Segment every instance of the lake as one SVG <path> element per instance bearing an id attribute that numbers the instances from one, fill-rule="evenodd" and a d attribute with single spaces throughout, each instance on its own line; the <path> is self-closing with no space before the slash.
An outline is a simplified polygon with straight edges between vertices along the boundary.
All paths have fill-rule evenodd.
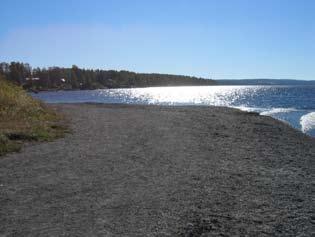
<path id="1" fill-rule="evenodd" d="M 252 111 L 284 121 L 303 132 L 315 137 L 315 86 L 187 86 L 181 87 L 154 87 L 146 88 L 114 89 L 86 90 L 78 91 L 64 91 L 42 92 L 31 95 L 48 103 L 82 103 L 86 102 L 107 103 L 144 104 L 169 105 L 169 106 L 180 105 L 225 106 L 237 108 L 246 111 Z"/>

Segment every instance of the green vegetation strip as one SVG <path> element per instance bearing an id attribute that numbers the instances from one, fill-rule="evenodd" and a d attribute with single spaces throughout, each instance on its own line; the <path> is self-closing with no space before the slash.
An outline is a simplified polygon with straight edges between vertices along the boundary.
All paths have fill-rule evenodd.
<path id="1" fill-rule="evenodd" d="M 67 127 L 63 117 L 51 108 L 39 101 L 34 99 L 25 92 L 22 88 L 11 83 L 0 77 L 0 156 L 9 152 L 18 151 L 20 150 L 23 143 L 27 141 L 50 141 L 54 139 L 62 137 L 67 130 Z"/>
<path id="2" fill-rule="evenodd" d="M 0 75 L 3 75 L 8 80 L 17 84 L 30 91 L 54 90 L 91 89 L 118 88 L 153 87 L 151 86 L 197 86 L 214 85 L 217 83 L 213 80 L 188 76 L 151 73 L 137 73 L 128 71 L 124 71 L 93 69 L 83 69 L 74 65 L 70 68 L 55 67 L 43 68 L 33 68 L 27 63 L 14 62 L 8 63 L 2 62 L 4 63 L 0 63 Z"/>

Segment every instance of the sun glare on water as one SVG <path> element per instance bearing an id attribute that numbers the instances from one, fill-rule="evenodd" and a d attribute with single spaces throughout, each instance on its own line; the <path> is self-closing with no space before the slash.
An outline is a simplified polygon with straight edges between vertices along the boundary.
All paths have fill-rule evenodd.
<path id="1" fill-rule="evenodd" d="M 201 87 L 193 86 L 188 87 L 185 86 L 181 87 L 155 87 L 145 88 L 123 89 L 115 89 L 110 92 L 112 96 L 117 95 L 126 99 L 151 104 L 181 105 L 202 105 L 225 106 L 231 106 L 237 100 L 241 97 L 246 93 L 248 93 L 244 87 L 238 86 L 199 86 Z M 251 93 L 253 93 L 253 88 L 251 88 Z"/>

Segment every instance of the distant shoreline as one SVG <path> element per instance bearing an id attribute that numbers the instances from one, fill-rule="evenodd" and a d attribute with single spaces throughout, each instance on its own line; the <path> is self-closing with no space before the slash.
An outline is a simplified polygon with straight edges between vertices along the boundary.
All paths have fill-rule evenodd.
<path id="1" fill-rule="evenodd" d="M 201 77 L 181 75 L 154 73 L 141 73 L 123 70 L 113 70 L 91 69 L 80 68 L 74 64 L 72 67 L 60 67 L 56 66 L 45 68 L 33 68 L 28 63 L 16 62 L 7 63 L 3 61 L 0 68 L 0 74 L 10 81 L 22 86 L 26 89 L 35 92 L 49 90 L 71 90 L 84 89 L 82 90 L 101 89 L 128 88 L 161 87 L 166 86 L 200 86 L 223 85 L 315 85 L 315 81 L 298 80 L 288 79 L 237 79 L 233 80 L 225 79 L 216 79 Z"/>
<path id="2" fill-rule="evenodd" d="M 279 87 L 304 87 L 315 86 L 315 82 L 314 84 L 308 84 L 310 85 L 302 84 L 295 84 L 297 85 L 291 84 L 224 84 L 204 85 L 176 85 L 154 86 L 134 87 L 124 87 L 104 88 L 84 89 L 53 89 L 55 88 L 49 89 L 35 90 L 31 89 L 27 89 L 27 92 L 33 93 L 48 92 L 67 91 L 77 91 L 96 90 L 103 90 L 122 89 L 128 89 L 147 88 L 167 87 L 202 87 L 207 86 L 211 87 L 220 86 L 267 86 L 274 87 L 272 86 Z"/>

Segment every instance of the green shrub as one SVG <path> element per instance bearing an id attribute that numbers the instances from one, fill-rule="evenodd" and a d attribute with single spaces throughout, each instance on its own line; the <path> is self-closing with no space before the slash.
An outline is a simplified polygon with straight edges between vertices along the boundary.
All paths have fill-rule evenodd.
<path id="1" fill-rule="evenodd" d="M 22 141 L 49 141 L 62 136 L 67 130 L 62 116 L 38 100 L 36 100 L 30 96 L 20 87 L 11 83 L 0 77 L 0 156 L 11 151 L 15 151 L 19 150 Z"/>

